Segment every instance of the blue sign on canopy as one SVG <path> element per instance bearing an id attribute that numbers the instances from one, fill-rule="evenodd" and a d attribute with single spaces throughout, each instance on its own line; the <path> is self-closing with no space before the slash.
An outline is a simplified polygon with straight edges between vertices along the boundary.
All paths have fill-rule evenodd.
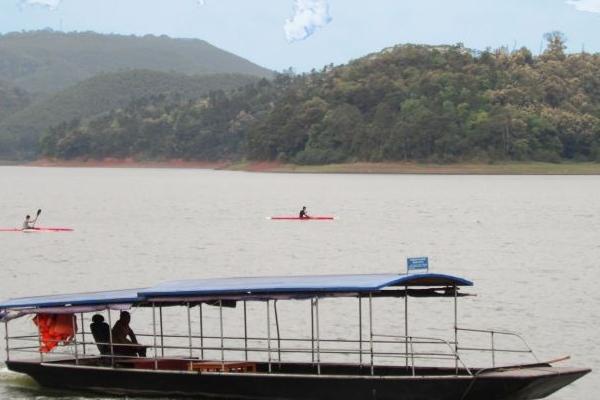
<path id="1" fill-rule="evenodd" d="M 427 272 L 428 270 L 428 257 L 416 257 L 414 258 L 407 258 L 407 272 L 409 273 L 414 271 L 421 272 Z"/>

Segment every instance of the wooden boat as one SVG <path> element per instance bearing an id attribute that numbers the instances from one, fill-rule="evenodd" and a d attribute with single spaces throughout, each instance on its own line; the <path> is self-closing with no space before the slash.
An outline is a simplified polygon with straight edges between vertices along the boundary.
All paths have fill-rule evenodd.
<path id="1" fill-rule="evenodd" d="M 167 282 L 150 288 L 11 299 L 0 303 L 0 312 L 6 331 L 7 365 L 9 369 L 29 375 L 43 386 L 123 395 L 174 396 L 239 399 L 442 400 L 514 400 L 543 398 L 590 372 L 588 368 L 558 367 L 552 362 L 540 362 L 524 340 L 515 333 L 459 327 L 457 313 L 459 298 L 469 295 L 460 290 L 473 285 L 469 280 L 451 275 L 424 273 L 420 274 L 370 274 L 207 279 Z M 90 314 L 103 313 L 111 326 L 117 310 L 142 310 L 151 316 L 151 333 L 137 334 L 149 349 L 145 357 L 124 356 L 111 338 L 105 343 L 94 342 L 85 326 Z M 409 297 L 411 304 L 427 297 L 453 302 L 454 325 L 449 338 L 413 336 L 409 330 L 408 313 Z M 65 339 L 49 352 L 42 352 L 44 338 L 38 329 L 23 335 L 11 326 L 19 321 L 30 327 L 24 315 L 73 315 L 73 339 Z M 324 334 L 328 321 L 318 314 L 321 306 L 341 302 L 356 302 L 356 318 L 344 337 L 333 338 Z M 305 304 L 311 309 L 306 326 L 294 328 L 299 333 L 293 337 L 281 334 L 277 303 L 295 301 L 298 306 Z M 374 307 L 383 300 L 401 303 L 404 307 L 403 333 L 386 328 L 378 332 L 374 327 Z M 182 309 L 185 332 L 173 334 L 164 329 L 163 310 Z M 260 308 L 266 336 L 249 335 L 249 323 L 260 319 L 249 313 L 247 305 Z M 466 353 L 484 354 L 490 365 L 467 366 Z M 225 332 L 225 323 L 235 307 L 240 332 Z M 532 362 L 498 363 L 500 354 L 532 357 Z M 399 314 L 378 315 L 377 327 L 403 320 Z M 460 338 L 467 335 L 481 335 L 490 346 L 471 345 Z M 499 344 L 501 337 L 515 338 L 521 346 L 507 349 Z M 207 324 L 219 331 L 218 335 L 207 334 Z M 206 318 L 207 311 L 218 312 L 218 317 Z M 95 351 L 104 345 L 104 355 Z"/>

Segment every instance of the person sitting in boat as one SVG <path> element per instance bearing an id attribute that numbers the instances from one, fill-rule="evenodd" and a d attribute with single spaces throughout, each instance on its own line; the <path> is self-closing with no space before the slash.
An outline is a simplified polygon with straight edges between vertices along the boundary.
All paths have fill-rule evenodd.
<path id="1" fill-rule="evenodd" d="M 110 342 L 110 327 L 105 321 L 103 316 L 99 314 L 95 314 L 92 318 L 92 322 L 93 321 L 90 325 L 90 329 L 99 351 L 101 355 L 110 354 L 110 344 L 106 344 Z"/>
<path id="2" fill-rule="evenodd" d="M 146 347 L 139 344 L 135 335 L 135 334 L 129 325 L 131 318 L 130 313 L 126 311 L 121 311 L 119 320 L 115 324 L 112 329 L 112 335 L 113 343 L 117 345 L 114 348 L 114 353 L 117 354 L 127 356 L 135 356 L 146 357 Z"/>
<path id="3" fill-rule="evenodd" d="M 32 229 L 34 228 L 37 217 L 32 219 L 30 215 L 26 215 L 25 220 L 23 223 L 22 229 Z"/>
<path id="4" fill-rule="evenodd" d="M 303 206 L 302 210 L 299 213 L 299 218 L 301 219 L 310 218 L 306 211 L 306 206 Z"/>

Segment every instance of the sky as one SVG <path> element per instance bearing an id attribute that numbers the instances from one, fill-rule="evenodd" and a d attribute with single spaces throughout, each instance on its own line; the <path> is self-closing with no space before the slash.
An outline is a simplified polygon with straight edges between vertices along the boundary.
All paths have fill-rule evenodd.
<path id="1" fill-rule="evenodd" d="M 557 30 L 566 34 L 569 51 L 600 52 L 600 0 L 114 0 L 0 0 L 0 33 L 49 28 L 56 30 L 145 35 L 150 34 L 201 39 L 270 69 L 281 71 L 290 67 L 299 73 L 330 64 L 340 64 L 387 47 L 402 43 L 447 44 L 464 43 L 466 47 L 480 50 L 507 46 L 511 49 L 526 46 L 536 53 L 540 51 L 544 33 Z"/>

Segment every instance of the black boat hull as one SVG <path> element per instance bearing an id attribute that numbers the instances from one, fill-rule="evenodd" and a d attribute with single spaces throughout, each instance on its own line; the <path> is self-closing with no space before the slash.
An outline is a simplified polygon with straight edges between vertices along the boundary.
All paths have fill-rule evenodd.
<path id="1" fill-rule="evenodd" d="M 385 375 L 381 376 L 334 374 L 321 375 L 294 373 L 202 373 L 183 371 L 143 370 L 74 365 L 61 363 L 43 363 L 16 361 L 8 361 L 7 366 L 11 370 L 29 375 L 41 385 L 51 388 L 125 395 L 164 396 L 181 396 L 199 398 L 209 398 L 272 400 L 278 399 L 295 400 L 509 400 L 522 400 L 543 398 L 588 373 L 589 369 L 562 368 L 508 369 L 481 373 L 477 376 L 444 374 L 408 376 Z"/>

